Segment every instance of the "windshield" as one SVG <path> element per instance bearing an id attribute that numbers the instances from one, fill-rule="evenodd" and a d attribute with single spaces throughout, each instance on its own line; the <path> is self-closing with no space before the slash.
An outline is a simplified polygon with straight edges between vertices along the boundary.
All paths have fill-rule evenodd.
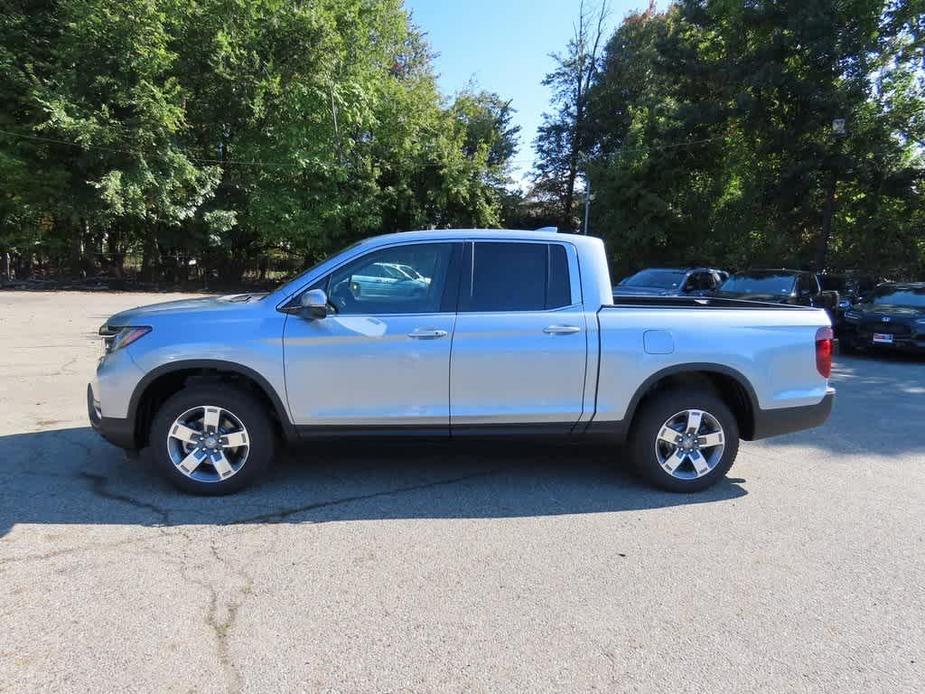
<path id="1" fill-rule="evenodd" d="M 872 298 L 871 303 L 875 305 L 884 306 L 900 306 L 920 308 L 925 308 L 925 287 L 907 287 L 885 286 L 877 289 Z"/>
<path id="2" fill-rule="evenodd" d="M 720 292 L 748 294 L 774 294 L 786 295 L 792 293 L 796 277 L 792 274 L 778 273 L 742 273 L 734 275 L 721 285 Z"/>
<path id="3" fill-rule="evenodd" d="M 668 289 L 678 288 L 683 281 L 686 274 L 684 271 L 662 270 L 643 270 L 625 279 L 619 283 L 623 286 L 638 287 L 654 287 Z"/>

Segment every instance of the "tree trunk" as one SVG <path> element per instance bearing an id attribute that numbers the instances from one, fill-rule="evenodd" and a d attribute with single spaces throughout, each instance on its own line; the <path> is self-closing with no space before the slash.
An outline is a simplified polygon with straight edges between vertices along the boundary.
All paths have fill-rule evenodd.
<path id="1" fill-rule="evenodd" d="M 109 232 L 106 239 L 107 253 L 109 257 L 109 264 L 110 270 L 115 278 L 121 279 L 124 275 L 124 257 L 120 247 L 121 231 L 116 224 Z"/>
<path id="2" fill-rule="evenodd" d="M 154 231 L 148 228 L 145 232 L 143 247 L 142 264 L 141 272 L 142 280 L 148 282 L 152 281 L 154 276 L 154 272 L 157 262 L 156 258 L 158 251 L 154 236 Z"/>
<path id="3" fill-rule="evenodd" d="M 80 224 L 69 227 L 60 221 L 56 221 L 55 224 L 64 229 L 68 239 L 68 268 L 72 276 L 77 277 L 81 276 L 82 264 L 82 228 Z"/>

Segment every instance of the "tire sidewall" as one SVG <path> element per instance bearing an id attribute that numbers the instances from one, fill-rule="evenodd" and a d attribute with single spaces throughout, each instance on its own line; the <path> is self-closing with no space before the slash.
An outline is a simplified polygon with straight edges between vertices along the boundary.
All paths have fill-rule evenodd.
<path id="1" fill-rule="evenodd" d="M 232 493 L 252 484 L 264 474 L 274 455 L 275 439 L 265 407 L 253 396 L 235 387 L 222 384 L 189 386 L 170 397 L 159 409 L 152 422 L 149 439 L 151 455 L 155 464 L 171 483 L 185 492 L 201 495 L 220 495 Z M 230 411 L 239 419 L 247 430 L 250 446 L 247 458 L 242 468 L 228 479 L 216 482 L 203 482 L 189 478 L 176 468 L 167 451 L 167 434 L 177 417 L 187 410 L 204 405 L 214 405 Z"/>
<path id="2" fill-rule="evenodd" d="M 636 468 L 643 477 L 660 488 L 668 491 L 684 493 L 696 492 L 708 488 L 724 477 L 734 462 L 737 455 L 739 443 L 739 431 L 735 417 L 725 402 L 715 394 L 706 390 L 667 390 L 656 395 L 643 406 L 631 432 L 630 450 Z M 674 414 L 691 408 L 706 411 L 718 420 L 724 431 L 725 445 L 722 457 L 713 470 L 699 478 L 688 480 L 673 477 L 662 468 L 655 453 L 655 442 L 663 424 Z"/>

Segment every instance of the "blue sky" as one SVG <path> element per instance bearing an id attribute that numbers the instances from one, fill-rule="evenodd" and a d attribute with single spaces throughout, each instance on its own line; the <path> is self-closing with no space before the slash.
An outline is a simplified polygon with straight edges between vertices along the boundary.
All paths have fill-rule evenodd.
<path id="1" fill-rule="evenodd" d="M 572 34 L 579 4 L 578 0 L 405 0 L 405 6 L 411 11 L 414 23 L 425 32 L 432 49 L 438 53 L 436 64 L 443 93 L 451 95 L 462 89 L 473 78 L 480 87 L 496 92 L 509 99 L 517 110 L 516 121 L 521 127 L 521 144 L 515 164 L 522 174 L 529 168 L 533 159 L 532 143 L 543 112 L 548 109 L 549 91 L 539 83 L 554 64 L 548 53 L 563 50 Z M 648 0 L 611 0 L 610 29 L 614 28 L 629 11 L 645 9 Z"/>

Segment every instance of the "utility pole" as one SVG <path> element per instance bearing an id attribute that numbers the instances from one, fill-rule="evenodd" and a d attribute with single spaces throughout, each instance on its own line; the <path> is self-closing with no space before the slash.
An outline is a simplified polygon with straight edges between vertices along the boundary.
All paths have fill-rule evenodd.
<path id="1" fill-rule="evenodd" d="M 591 198 L 592 200 L 590 179 L 586 169 L 585 176 L 585 188 L 584 213 L 583 234 L 588 236 L 589 226 L 589 217 Z"/>
<path id="2" fill-rule="evenodd" d="M 582 226 L 582 235 L 589 235 L 590 213 L 590 209 L 591 203 L 594 199 L 594 195 L 592 191 L 589 166 L 590 160 L 587 155 L 582 154 L 581 159 L 584 177 L 584 216 Z"/>
<path id="3" fill-rule="evenodd" d="M 839 164 L 836 158 L 832 163 L 831 173 L 827 186 L 820 233 L 817 242 L 814 260 L 815 269 L 818 273 L 825 269 L 834 215 L 837 203 L 838 168 Z M 832 132 L 836 139 L 834 150 L 837 159 L 841 154 L 843 141 L 846 136 L 845 119 L 837 118 L 832 121 Z"/>

